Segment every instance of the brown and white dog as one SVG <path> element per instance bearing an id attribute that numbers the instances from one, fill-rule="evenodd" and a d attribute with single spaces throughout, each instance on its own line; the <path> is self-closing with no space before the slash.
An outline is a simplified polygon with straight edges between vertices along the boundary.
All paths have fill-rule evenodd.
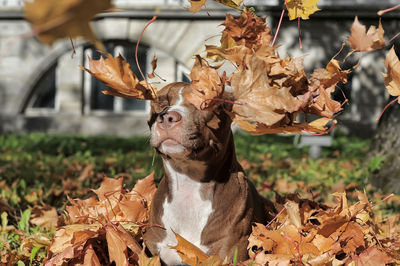
<path id="1" fill-rule="evenodd" d="M 152 254 L 160 254 L 162 261 L 168 265 L 182 264 L 180 257 L 170 246 L 175 246 L 177 242 L 174 231 L 209 255 L 218 254 L 223 260 L 226 256 L 230 262 L 237 247 L 238 253 L 238 260 L 244 260 L 248 257 L 247 252 L 248 238 L 251 232 L 252 222 L 267 223 L 272 217 L 274 208 L 271 202 L 261 197 L 246 177 L 236 157 L 230 118 L 223 110 L 221 105 L 210 111 L 198 110 L 183 97 L 183 93 L 190 88 L 188 83 L 173 83 L 160 90 L 158 102 L 152 102 L 151 117 L 148 123 L 151 130 L 151 144 L 162 156 L 165 175 L 160 184 L 152 202 L 150 218 L 150 223 L 159 225 L 164 228 L 152 227 L 145 233 L 145 241 Z"/>

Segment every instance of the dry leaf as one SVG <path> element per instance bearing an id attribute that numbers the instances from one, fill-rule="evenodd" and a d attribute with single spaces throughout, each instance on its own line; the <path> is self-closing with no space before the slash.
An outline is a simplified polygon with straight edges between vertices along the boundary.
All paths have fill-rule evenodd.
<path id="1" fill-rule="evenodd" d="M 387 73 L 385 74 L 384 75 L 386 88 L 389 94 L 393 96 L 400 96 L 400 63 L 393 46 L 388 53 L 387 53 L 385 61 L 385 65 Z M 400 105 L 400 99 L 399 97 L 398 102 Z"/>
<path id="2" fill-rule="evenodd" d="M 40 41 L 50 45 L 59 39 L 68 38 L 83 37 L 95 44 L 99 50 L 105 51 L 105 49 L 101 42 L 98 40 L 89 24 L 90 20 L 97 14 L 105 11 L 111 8 L 111 0 L 68 0 L 58 1 L 37 0 L 33 1 L 25 1 L 25 17 L 32 25 Z"/>
<path id="3" fill-rule="evenodd" d="M 243 1 L 244 0 L 215 0 L 215 1 L 227 6 L 237 9 L 239 8 Z"/>
<path id="4" fill-rule="evenodd" d="M 191 7 L 187 10 L 193 13 L 196 13 L 200 11 L 201 9 L 205 4 L 207 0 L 189 0 L 189 1 L 191 5 Z"/>
<path id="5" fill-rule="evenodd" d="M 155 55 L 154 55 L 152 60 L 151 63 L 152 68 L 152 72 L 148 74 L 148 77 L 151 79 L 155 77 L 155 70 L 157 67 L 157 59 Z"/>
<path id="6" fill-rule="evenodd" d="M 197 55 L 195 63 L 191 71 L 190 76 L 192 82 L 190 85 L 190 91 L 184 91 L 184 97 L 190 102 L 194 105 L 200 110 L 204 110 L 212 108 L 217 102 L 211 100 L 220 97 L 224 91 L 225 80 L 224 75 L 220 76 L 215 68 L 210 66 L 204 59 Z"/>
<path id="7" fill-rule="evenodd" d="M 297 19 L 295 18 L 309 19 L 309 15 L 310 15 L 320 10 L 317 6 L 318 1 L 320 0 L 287 0 L 286 3 L 286 7 L 288 11 L 290 20 Z"/>
<path id="8" fill-rule="evenodd" d="M 96 78 L 104 83 L 108 86 L 109 90 L 103 91 L 104 94 L 136 99 L 157 100 L 157 95 L 155 89 L 151 87 L 151 85 L 144 80 L 139 82 L 138 78 L 132 71 L 128 62 L 120 55 L 115 58 L 110 54 L 107 54 L 107 59 L 100 58 L 99 60 L 93 60 L 89 58 L 89 70 L 81 66 L 82 69 L 88 72 Z"/>
<path id="9" fill-rule="evenodd" d="M 178 242 L 176 246 L 170 246 L 170 248 L 175 249 L 178 254 L 181 258 L 183 263 L 191 265 L 196 265 L 197 262 L 203 262 L 207 260 L 208 256 L 196 246 L 191 243 L 182 237 L 178 234 L 174 232 Z"/>
<path id="10" fill-rule="evenodd" d="M 55 208 L 47 205 L 43 205 L 45 206 L 35 206 L 31 211 L 30 223 L 44 228 L 49 230 L 51 229 L 55 229 L 57 225 L 58 217 L 58 216 L 57 212 Z"/>
<path id="11" fill-rule="evenodd" d="M 109 226 L 106 230 L 106 238 L 108 245 L 108 250 L 110 262 L 115 262 L 116 266 L 128 266 L 129 262 L 127 258 L 128 256 L 127 246 L 125 242 L 120 236 L 121 232 L 117 231 L 119 230 L 112 226 Z"/>
<path id="12" fill-rule="evenodd" d="M 143 248 L 140 254 L 139 253 L 139 258 L 138 262 L 139 266 L 161 266 L 161 263 L 159 255 L 157 255 L 153 257 L 149 258 L 149 256 L 148 258 L 145 252 L 146 247 L 143 243 Z"/>
<path id="13" fill-rule="evenodd" d="M 271 126 L 276 124 L 285 118 L 288 113 L 293 113 L 299 110 L 307 102 L 293 96 L 290 92 L 290 88 L 273 86 L 269 85 L 268 77 L 265 73 L 265 69 L 269 66 L 264 61 L 255 56 L 251 56 L 248 61 L 247 68 L 242 64 L 232 76 L 231 81 L 231 85 L 233 93 L 234 101 L 238 103 L 233 106 L 232 112 L 248 121 L 252 122 L 261 123 L 268 126 Z"/>
<path id="14" fill-rule="evenodd" d="M 385 45 L 384 35 L 384 31 L 380 21 L 378 28 L 371 26 L 366 33 L 366 26 L 361 24 L 356 16 L 351 28 L 351 35 L 348 39 L 348 42 L 351 48 L 356 52 L 367 52 L 383 48 Z"/>

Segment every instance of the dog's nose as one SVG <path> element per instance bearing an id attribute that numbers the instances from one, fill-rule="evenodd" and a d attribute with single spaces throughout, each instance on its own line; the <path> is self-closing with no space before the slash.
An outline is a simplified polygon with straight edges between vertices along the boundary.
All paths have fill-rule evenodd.
<path id="1" fill-rule="evenodd" d="M 157 125 L 162 129 L 169 129 L 176 125 L 177 124 L 182 120 L 182 116 L 177 112 L 175 111 L 171 111 L 161 115 L 157 118 Z"/>

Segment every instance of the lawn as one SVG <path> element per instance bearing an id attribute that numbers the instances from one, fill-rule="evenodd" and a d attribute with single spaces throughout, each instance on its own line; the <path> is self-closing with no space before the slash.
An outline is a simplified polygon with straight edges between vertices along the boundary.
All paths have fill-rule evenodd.
<path id="1" fill-rule="evenodd" d="M 7 206 L 0 205 L 1 212 L 10 206 L 16 214 L 8 217 L 3 213 L 1 217 L 3 231 L 0 232 L 0 258 L 4 261 L 7 256 L 15 256 L 21 263 L 29 261 L 34 264 L 39 264 L 46 255 L 46 245 L 55 231 L 47 231 L 28 223 L 33 206 L 44 205 L 55 206 L 59 214 L 63 212 L 68 202 L 67 195 L 73 198 L 86 198 L 94 193 L 88 193 L 88 188 L 98 188 L 104 177 L 125 176 L 125 187 L 131 189 L 137 180 L 146 176 L 154 170 L 157 182 L 162 177 L 162 165 L 161 160 L 150 146 L 147 137 L 122 138 L 112 137 L 92 137 L 42 134 L 30 134 L 26 135 L 0 135 L 0 198 Z M 321 158 L 315 159 L 309 158 L 307 148 L 299 148 L 295 146 L 293 137 L 289 136 L 266 135 L 257 137 L 246 134 L 236 134 L 235 139 L 237 155 L 248 176 L 257 186 L 258 190 L 266 196 L 273 198 L 275 193 L 299 193 L 301 197 L 325 203 L 332 201 L 332 192 L 346 191 L 350 201 L 355 200 L 356 190 L 365 190 L 372 201 L 378 202 L 385 197 L 369 185 L 370 172 L 379 167 L 379 158 L 366 163 L 366 155 L 369 149 L 370 140 L 336 134 L 332 146 L 323 149 Z M 21 238 L 38 234 L 42 235 L 46 242 L 25 254 L 20 245 Z M 383 203 L 383 212 L 399 212 L 399 201 L 397 197 Z M 14 230 L 3 230 L 12 224 Z"/>

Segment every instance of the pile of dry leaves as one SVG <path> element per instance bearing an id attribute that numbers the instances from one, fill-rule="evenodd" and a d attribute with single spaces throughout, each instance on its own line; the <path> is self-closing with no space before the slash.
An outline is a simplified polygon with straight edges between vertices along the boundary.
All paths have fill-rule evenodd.
<path id="1" fill-rule="evenodd" d="M 255 224 L 248 245 L 250 259 L 245 262 L 237 262 L 237 265 L 346 265 L 353 263 L 357 265 L 379 265 L 400 263 L 400 234 L 399 215 L 383 215 L 378 210 L 378 204 L 371 203 L 364 193 L 358 192 L 358 202 L 352 205 L 348 204 L 345 193 L 335 193 L 336 204 L 329 206 L 310 200 L 299 198 L 295 193 L 284 196 L 276 195 L 276 205 L 280 213 L 267 225 Z M 63 215 L 58 216 L 56 210 L 50 207 L 36 208 L 33 212 L 31 223 L 42 226 L 57 226 L 57 231 L 50 244 L 48 239 L 42 241 L 44 246 L 48 246 L 48 257 L 44 265 L 108 265 L 113 262 L 117 265 L 160 265 L 159 257 L 150 258 L 146 256 L 142 236 L 147 227 L 156 225 L 148 224 L 149 211 L 155 188 L 152 174 L 138 182 L 132 190 L 122 189 L 123 179 L 105 178 L 99 189 L 92 191 L 96 194 L 84 200 L 69 198 L 70 204 Z M 177 234 L 178 244 L 174 247 L 184 262 L 190 265 L 233 265 L 216 256 L 209 256 Z M 29 246 L 27 242 L 26 249 L 29 254 Z"/>

